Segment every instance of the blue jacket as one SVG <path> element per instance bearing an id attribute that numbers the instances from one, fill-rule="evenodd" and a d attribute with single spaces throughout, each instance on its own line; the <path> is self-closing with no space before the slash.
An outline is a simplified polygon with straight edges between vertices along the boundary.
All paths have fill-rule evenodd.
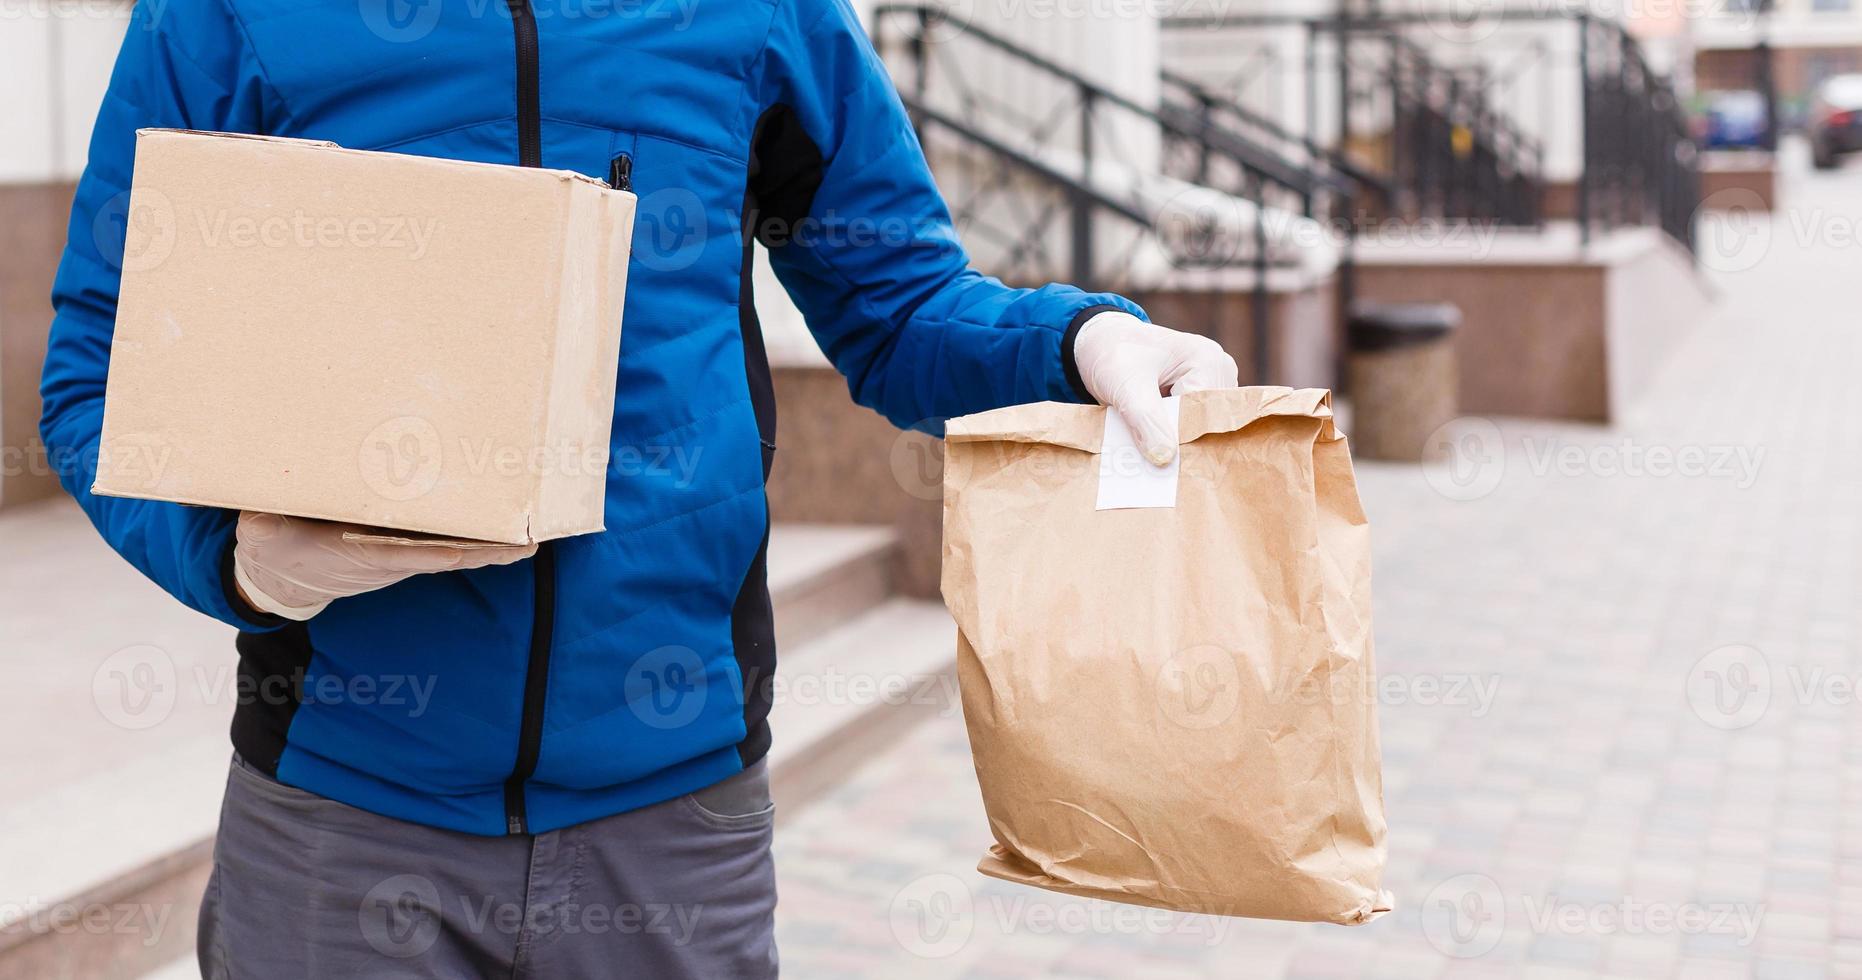
<path id="1" fill-rule="evenodd" d="M 172 0 L 138 3 L 97 121 L 53 295 L 56 314 L 43 381 L 43 434 L 67 487 L 116 551 L 182 602 L 239 628 L 240 684 L 232 738 L 241 755 L 286 783 L 381 814 L 477 834 L 542 832 L 671 798 L 729 776 L 767 752 L 773 645 L 764 563 L 769 522 L 764 486 L 776 441 L 769 373 L 750 295 L 750 237 L 769 246 L 774 268 L 857 401 L 899 424 L 939 432 L 940 419 L 1030 400 L 1085 400 L 1070 354 L 1071 329 L 1105 306 L 1140 312 L 1125 300 L 1057 285 L 1017 290 L 970 270 L 905 112 L 845 0 L 640 1 L 344 0 Z M 335 603 L 306 625 L 265 618 L 229 592 L 234 513 L 88 494 L 95 470 L 134 149 L 138 127 L 171 127 L 323 138 L 354 148 L 568 169 L 631 183 L 640 198 L 613 425 L 604 532 L 560 541 L 519 565 L 426 576 Z M 653 457 L 680 459 L 682 466 L 638 466 Z"/>

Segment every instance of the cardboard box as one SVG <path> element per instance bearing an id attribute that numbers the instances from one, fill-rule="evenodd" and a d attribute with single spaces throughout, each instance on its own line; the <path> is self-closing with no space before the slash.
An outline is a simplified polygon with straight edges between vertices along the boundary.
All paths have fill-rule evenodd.
<path id="1" fill-rule="evenodd" d="M 464 539 L 524 543 L 601 530 L 626 273 L 636 197 L 576 173 L 345 149 L 320 141 L 143 129 L 138 141 L 96 493 L 305 516 Z"/>

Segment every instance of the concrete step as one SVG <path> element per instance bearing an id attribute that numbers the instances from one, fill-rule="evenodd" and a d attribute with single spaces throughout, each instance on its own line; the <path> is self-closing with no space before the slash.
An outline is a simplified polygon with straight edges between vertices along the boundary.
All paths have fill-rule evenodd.
<path id="1" fill-rule="evenodd" d="M 954 669 L 956 628 L 942 605 L 931 601 L 894 598 L 827 633 L 802 648 L 785 651 L 779 660 L 776 700 L 771 719 L 774 736 L 770 759 L 779 821 L 789 818 L 924 719 L 959 712 Z"/>
<path id="2" fill-rule="evenodd" d="M 200 845 L 211 832 L 225 775 L 233 630 L 187 610 L 143 578 L 106 546 L 72 502 L 59 498 L 0 511 L 0 716 L 0 742 L 16 749 L 0 755 L 0 978 L 126 978 L 192 947 L 192 915 L 204 883 L 207 854 Z M 60 916 L 95 909 L 130 926 L 127 933 L 75 924 Z"/>
<path id="3" fill-rule="evenodd" d="M 897 550 L 896 533 L 889 527 L 871 526 L 781 523 L 772 527 L 769 560 L 769 584 L 776 617 L 778 651 L 792 649 L 875 606 L 892 594 Z"/>
<path id="4" fill-rule="evenodd" d="M 0 657 L 0 742 L 31 749 L 0 756 L 0 965 L 0 980 L 133 978 L 190 953 L 198 901 L 210 865 L 212 837 L 225 778 L 234 660 L 231 629 L 186 610 L 141 577 L 103 544 L 75 504 L 64 499 L 9 508 L 0 519 L 0 623 L 6 623 Z M 786 524 L 772 529 L 769 570 L 781 646 L 795 650 L 878 607 L 890 593 L 895 546 L 890 529 Z M 52 910 L 148 910 L 164 917 L 132 919 L 130 931 L 58 928 Z"/>

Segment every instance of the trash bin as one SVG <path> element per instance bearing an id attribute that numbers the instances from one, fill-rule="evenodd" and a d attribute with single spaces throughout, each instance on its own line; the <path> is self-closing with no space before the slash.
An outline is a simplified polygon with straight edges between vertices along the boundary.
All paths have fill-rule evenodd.
<path id="1" fill-rule="evenodd" d="M 1455 305 L 1443 303 L 1354 304 L 1347 321 L 1347 384 L 1352 406 L 1352 424 L 1349 435 L 1354 454 L 1364 458 L 1400 461 L 1420 461 L 1425 457 L 1427 436 L 1457 414 L 1457 371 L 1452 332 L 1460 325 L 1461 313 Z"/>

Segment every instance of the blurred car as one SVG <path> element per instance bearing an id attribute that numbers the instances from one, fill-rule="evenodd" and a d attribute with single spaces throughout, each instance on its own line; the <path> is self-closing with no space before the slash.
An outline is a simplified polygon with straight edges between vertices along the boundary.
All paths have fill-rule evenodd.
<path id="1" fill-rule="evenodd" d="M 1764 147 L 1767 129 L 1765 100 L 1760 93 L 1750 90 L 1710 91 L 1704 95 L 1703 130 L 1700 135 L 1702 144 L 1707 149 L 1747 149 Z"/>
<path id="2" fill-rule="evenodd" d="M 1812 103 L 1810 117 L 1810 137 L 1814 167 L 1825 170 L 1836 167 L 1843 156 L 1862 149 L 1862 74 L 1848 74 L 1829 77 L 1818 88 Z"/>

